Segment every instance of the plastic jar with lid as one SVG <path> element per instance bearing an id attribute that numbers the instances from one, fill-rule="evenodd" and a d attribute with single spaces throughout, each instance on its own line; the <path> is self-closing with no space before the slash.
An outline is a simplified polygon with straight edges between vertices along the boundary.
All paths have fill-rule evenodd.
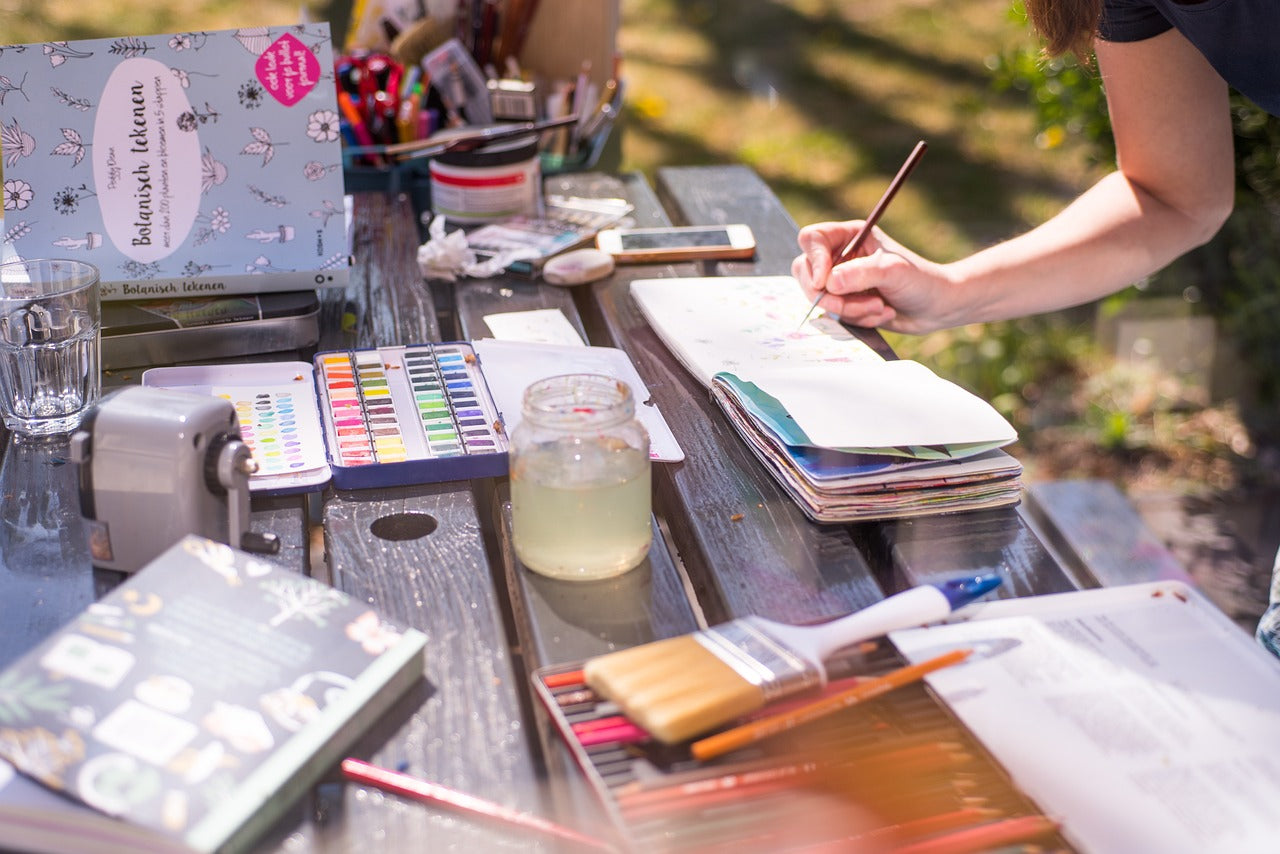
<path id="1" fill-rule="evenodd" d="M 530 135 L 499 141 L 465 151 L 447 151 L 434 157 L 429 164 L 432 212 L 462 224 L 490 222 L 516 215 L 535 215 L 541 211 L 541 175 L 538 136 Z"/>
<path id="2" fill-rule="evenodd" d="M 651 544 L 651 470 L 648 433 L 635 416 L 635 400 L 627 383 L 604 375 L 574 374 L 546 378 L 531 385 L 523 395 L 522 418 L 511 435 L 510 466 L 513 542 L 517 557 L 529 569 L 554 578 L 588 580 L 614 577 L 634 567 L 646 557 Z"/>

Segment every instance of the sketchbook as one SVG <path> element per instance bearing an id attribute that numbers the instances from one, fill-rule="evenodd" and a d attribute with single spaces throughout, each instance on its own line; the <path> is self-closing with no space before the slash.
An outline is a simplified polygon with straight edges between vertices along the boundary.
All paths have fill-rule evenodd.
<path id="1" fill-rule="evenodd" d="M 636 280 L 631 286 L 632 295 L 661 339 L 704 385 L 725 374 L 736 387 L 749 382 L 782 405 L 787 414 L 789 443 L 867 453 L 888 453 L 913 456 L 910 447 L 941 448 L 947 457 L 965 456 L 1008 444 L 1017 437 L 1012 427 L 987 403 L 914 361 L 887 361 L 829 315 L 801 325 L 809 306 L 794 278 L 782 276 Z"/>
<path id="2" fill-rule="evenodd" d="M 1004 767 L 1015 785 L 1062 823 L 1062 833 L 1076 850 L 1095 854 L 1159 851 L 1168 854 L 1243 854 L 1276 850 L 1276 804 L 1280 797 L 1280 659 L 1273 657 L 1197 591 L 1181 582 L 1159 582 L 974 604 L 958 613 L 951 623 L 892 633 L 891 640 L 910 661 L 919 661 L 956 647 L 975 650 L 966 663 L 926 676 L 929 686 Z"/>
<path id="3" fill-rule="evenodd" d="M 916 362 L 886 360 L 833 318 L 824 315 L 800 327 L 809 306 L 794 278 L 782 276 L 636 280 L 631 292 L 650 324 L 679 360 L 704 384 L 751 449 L 808 516 L 818 522 L 850 522 L 992 508 L 1017 503 L 1021 490 L 1021 465 L 1000 448 L 1016 439 L 1014 428 L 986 402 Z"/>
<path id="4" fill-rule="evenodd" d="M 387 621 L 362 601 L 318 581 L 214 541 L 189 535 L 0 673 L 0 839 L 27 852 L 136 851 L 238 852 L 252 850 L 261 837 L 406 691 L 422 681 L 426 636 Z"/>
<path id="5" fill-rule="evenodd" d="M 85 260 L 100 268 L 103 300 L 130 300 L 303 290 L 347 285 L 349 260 L 340 138 L 328 24 L 317 24 L 11 45 L 0 48 L 0 143 L 5 163 L 3 259 L 57 256 Z"/>

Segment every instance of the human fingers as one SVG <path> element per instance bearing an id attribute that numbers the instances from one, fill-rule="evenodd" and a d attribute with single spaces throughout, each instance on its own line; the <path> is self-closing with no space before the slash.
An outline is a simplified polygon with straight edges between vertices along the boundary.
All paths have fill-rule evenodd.
<path id="1" fill-rule="evenodd" d="M 807 293 L 814 294 L 823 289 L 840 250 L 850 241 L 862 224 L 857 221 L 845 222 L 825 222 L 808 225 L 800 230 L 797 241 L 802 253 L 792 262 L 793 275 L 801 282 Z"/>
<path id="2" fill-rule="evenodd" d="M 840 316 L 844 321 L 852 325 L 871 328 L 884 326 L 893 322 L 898 316 L 894 307 L 886 302 L 877 291 L 868 291 L 859 293 L 840 295 L 829 295 L 823 298 L 824 307 Z"/>

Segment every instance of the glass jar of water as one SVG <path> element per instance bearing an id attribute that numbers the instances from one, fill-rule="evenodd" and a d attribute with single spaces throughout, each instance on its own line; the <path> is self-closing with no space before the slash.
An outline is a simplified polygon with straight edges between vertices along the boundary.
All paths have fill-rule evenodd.
<path id="1" fill-rule="evenodd" d="M 514 549 L 521 562 L 532 570 L 555 578 L 587 580 L 614 577 L 642 562 L 651 545 L 651 483 L 648 433 L 635 416 L 635 402 L 628 384 L 604 375 L 576 374 L 546 378 L 531 385 L 524 394 L 521 421 L 512 432 L 510 450 L 510 476 Z"/>

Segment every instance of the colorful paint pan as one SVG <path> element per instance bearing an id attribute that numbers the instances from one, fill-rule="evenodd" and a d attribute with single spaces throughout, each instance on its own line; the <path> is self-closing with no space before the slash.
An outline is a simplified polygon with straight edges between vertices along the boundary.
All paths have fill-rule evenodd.
<path id="1" fill-rule="evenodd" d="M 286 362 L 151 369 L 143 374 L 143 384 L 217 395 L 230 400 L 235 408 L 243 439 L 253 452 L 259 471 L 250 478 L 251 491 L 273 494 L 318 490 L 330 482 L 342 490 L 506 475 L 508 445 L 501 419 L 471 345 L 461 342 L 319 353 L 312 363 Z"/>
<path id="2" fill-rule="evenodd" d="M 316 355 L 317 378 L 336 487 L 351 488 L 463 479 L 506 474 L 507 446 L 501 416 L 492 400 L 473 349 L 463 341 L 324 353 Z"/>

